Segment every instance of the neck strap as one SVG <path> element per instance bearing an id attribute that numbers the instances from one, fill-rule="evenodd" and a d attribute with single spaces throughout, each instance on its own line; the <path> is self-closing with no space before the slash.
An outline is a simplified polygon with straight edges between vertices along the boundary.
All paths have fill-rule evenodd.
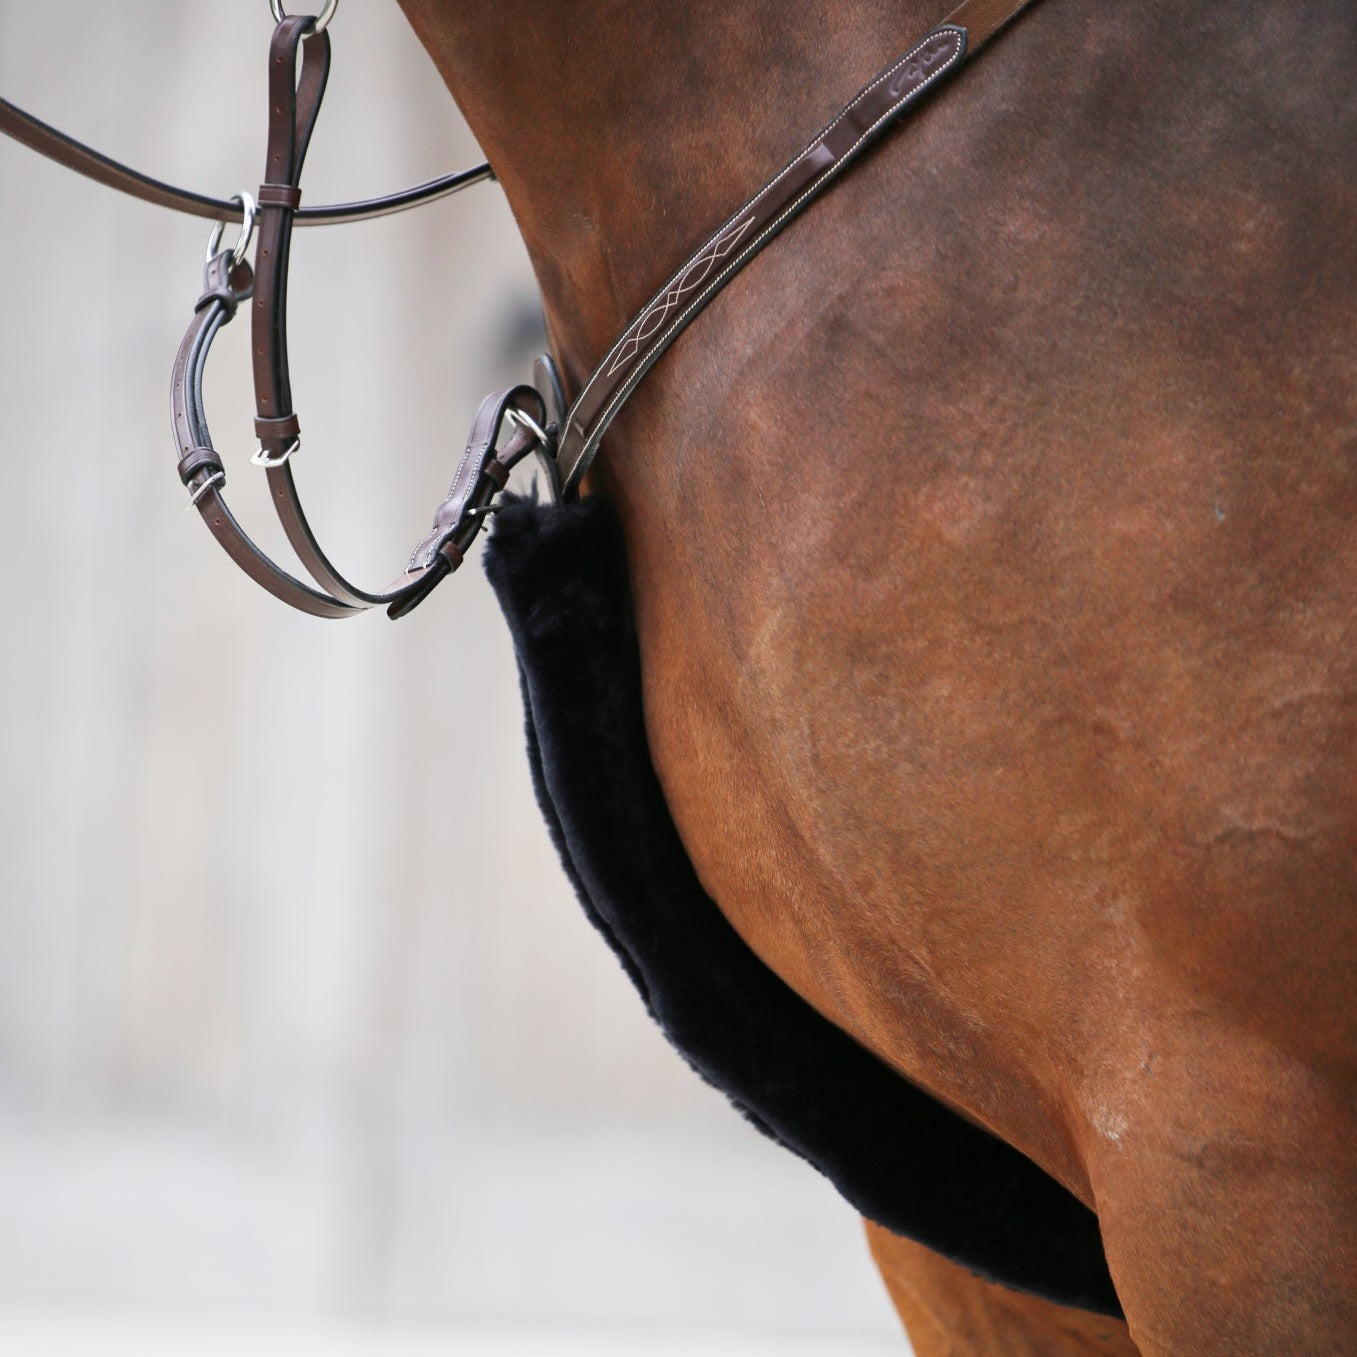
<path id="1" fill-rule="evenodd" d="M 557 465 L 567 495 L 576 492 L 611 422 L 650 368 L 711 299 L 798 214 L 816 198 L 905 112 L 912 109 L 1034 0 L 968 0 L 871 82 L 797 155 L 764 188 L 721 225 L 674 273 L 620 335 L 575 398 L 561 435 Z"/>

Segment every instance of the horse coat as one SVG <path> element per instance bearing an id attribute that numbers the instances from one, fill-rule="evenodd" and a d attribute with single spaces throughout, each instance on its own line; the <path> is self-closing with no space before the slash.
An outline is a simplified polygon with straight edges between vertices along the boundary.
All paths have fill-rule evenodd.
<path id="1" fill-rule="evenodd" d="M 751 951 L 700 885 L 664 801 L 646 741 L 638 658 L 623 543 L 608 501 L 593 497 L 557 508 L 514 498 L 497 517 L 485 564 L 512 633 L 520 670 L 533 784 L 553 840 L 587 915 L 608 942 L 665 1035 L 698 1074 L 723 1093 L 757 1128 L 819 1169 L 860 1213 L 893 1231 L 914 1238 L 985 1277 L 1069 1305 L 1120 1315 L 1094 1214 L 1021 1153 L 959 1116 L 900 1076 L 807 1004 Z"/>

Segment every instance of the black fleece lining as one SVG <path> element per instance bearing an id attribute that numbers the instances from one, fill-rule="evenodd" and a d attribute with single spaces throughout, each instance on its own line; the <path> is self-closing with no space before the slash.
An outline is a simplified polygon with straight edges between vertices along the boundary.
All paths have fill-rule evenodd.
<path id="1" fill-rule="evenodd" d="M 697 1073 L 727 1096 L 755 1126 L 823 1172 L 859 1213 L 993 1280 L 1069 1305 L 1119 1316 L 1094 1214 L 1018 1151 L 965 1121 L 903 1079 L 810 1007 L 752 953 L 701 888 L 669 814 L 650 758 L 644 729 L 639 666 L 623 544 L 615 516 L 606 501 L 593 497 L 557 509 L 514 497 L 497 516 L 484 562 L 515 641 L 525 701 L 529 755 L 539 803 L 580 902 L 636 985 L 651 1016 Z"/>

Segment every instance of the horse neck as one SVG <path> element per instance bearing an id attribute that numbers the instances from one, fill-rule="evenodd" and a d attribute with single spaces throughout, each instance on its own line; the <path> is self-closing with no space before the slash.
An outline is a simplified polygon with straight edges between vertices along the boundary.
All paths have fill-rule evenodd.
<path id="1" fill-rule="evenodd" d="M 867 0 L 855 5 L 813 6 L 801 0 L 699 0 L 683 5 L 623 5 L 611 0 L 566 0 L 549 7 L 536 0 L 497 0 L 446 6 L 435 0 L 400 0 L 499 176 L 537 272 L 554 349 L 577 384 L 643 302 L 718 221 L 760 187 L 772 171 L 900 49 L 947 13 L 947 0 Z"/>

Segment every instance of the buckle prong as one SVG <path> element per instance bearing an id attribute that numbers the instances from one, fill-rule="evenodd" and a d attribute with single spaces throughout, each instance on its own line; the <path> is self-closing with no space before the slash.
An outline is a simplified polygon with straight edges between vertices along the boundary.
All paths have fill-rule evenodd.
<path id="1" fill-rule="evenodd" d="M 192 492 L 188 501 L 184 507 L 185 511 L 195 508 L 202 496 L 216 483 L 225 481 L 225 471 L 218 470 L 213 472 L 196 491 Z"/>

